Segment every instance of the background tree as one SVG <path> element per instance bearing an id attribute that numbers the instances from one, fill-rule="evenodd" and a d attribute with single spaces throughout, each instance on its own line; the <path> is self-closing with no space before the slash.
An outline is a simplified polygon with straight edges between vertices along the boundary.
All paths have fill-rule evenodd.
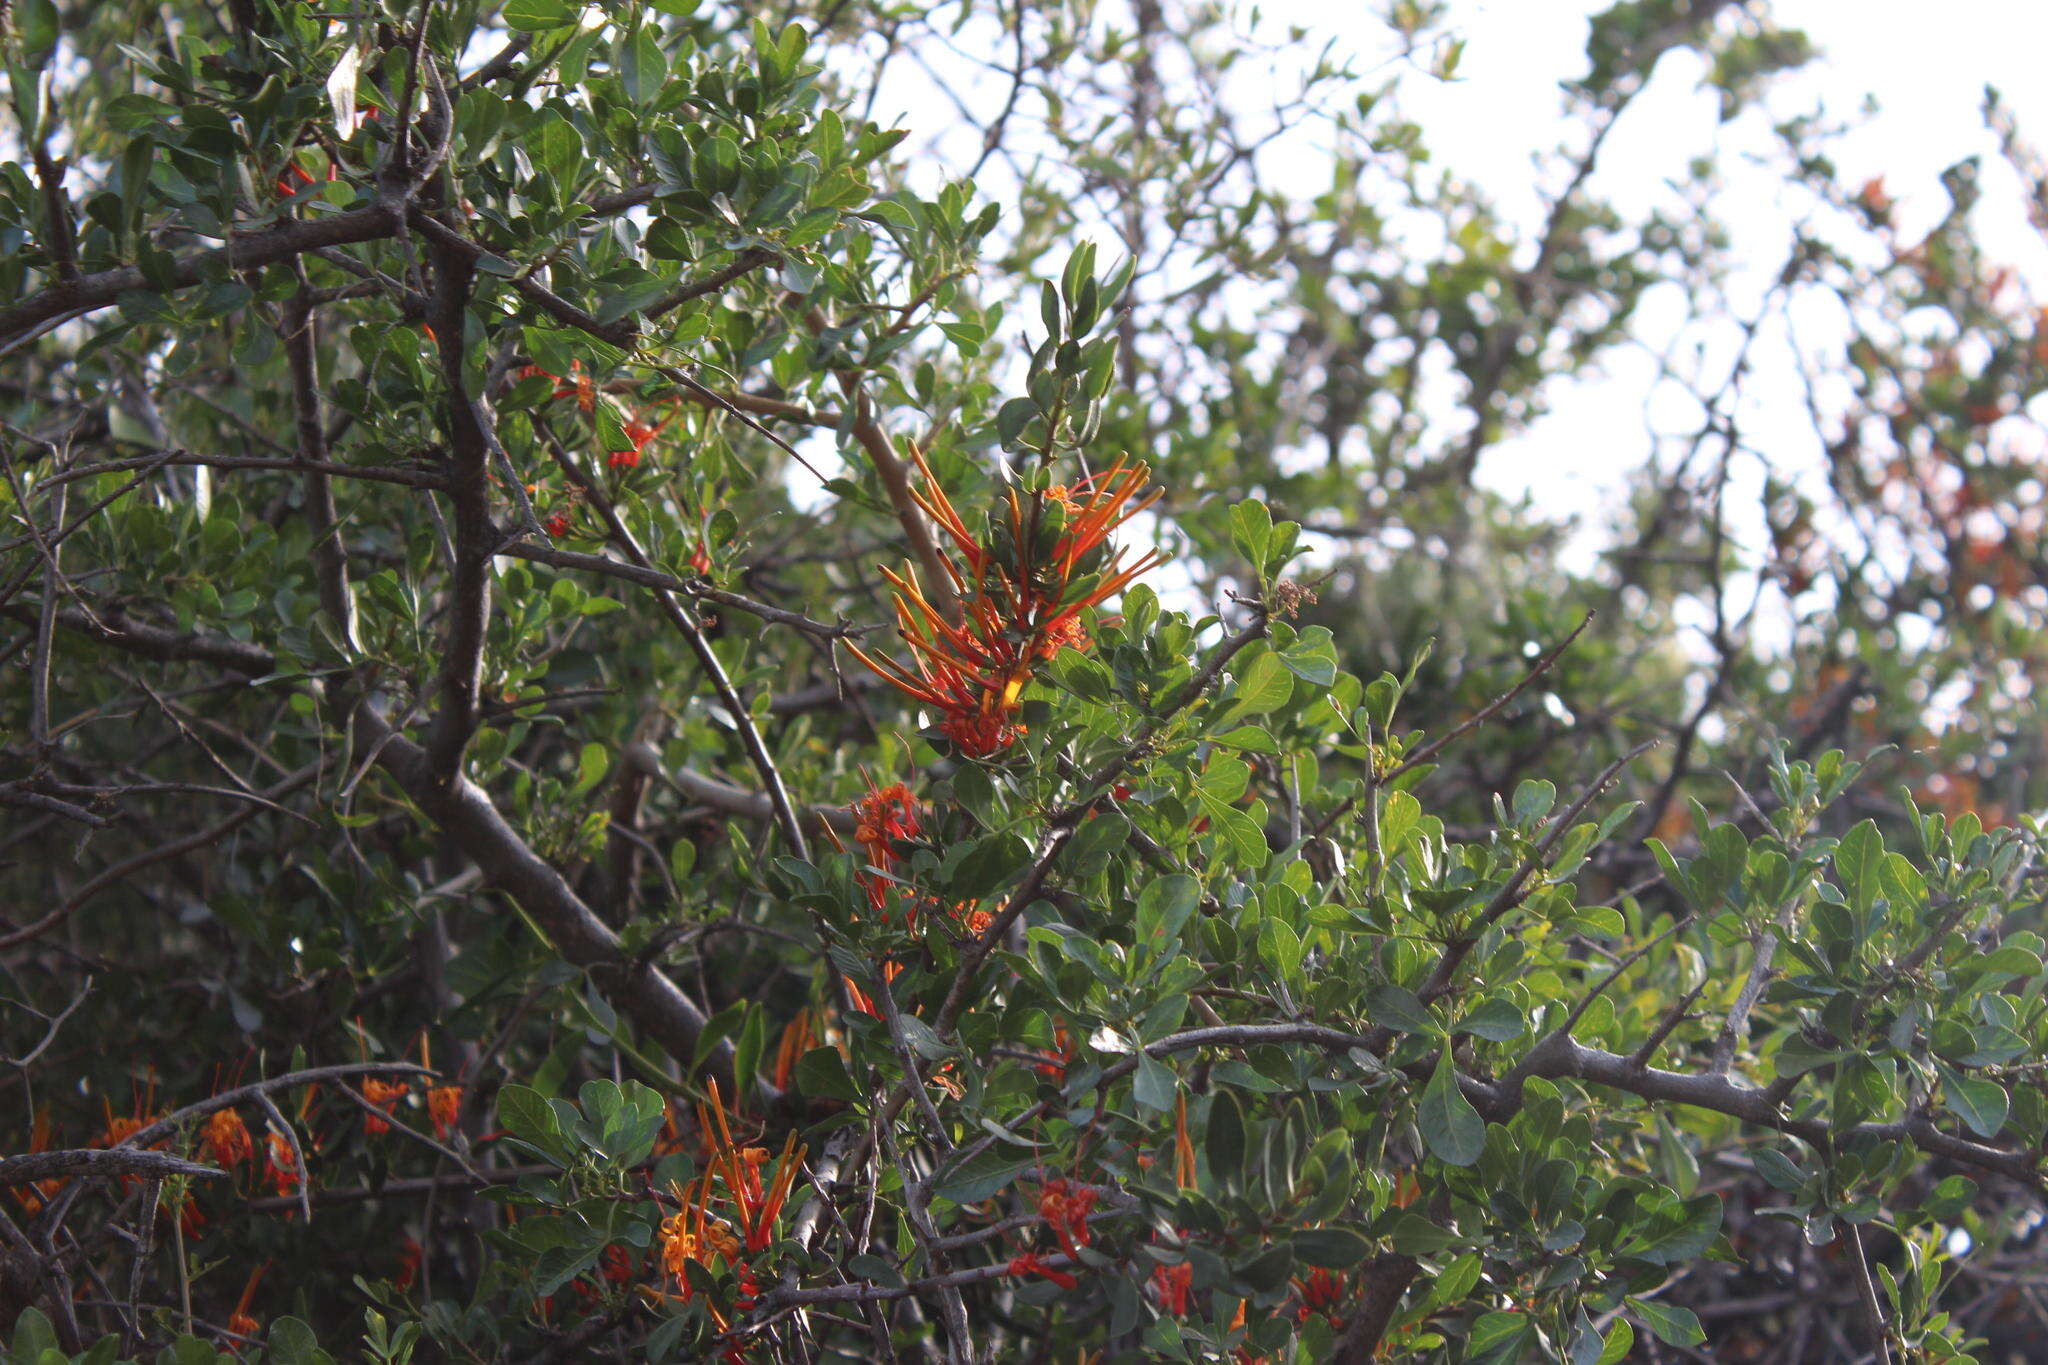
<path id="1" fill-rule="evenodd" d="M 0 172 L 0 661 L 5 1104 L 0 1294 L 21 1358 L 691 1359 L 1844 1360 L 2031 1359 L 2045 1344 L 2031 1283 L 2043 1197 L 2042 744 L 2041 314 L 1975 236 L 1980 165 L 1949 173 L 1953 210 L 1924 240 L 1900 233 L 1883 185 L 1840 186 L 1818 119 L 1768 129 L 1796 231 L 1763 300 L 1736 301 L 1720 162 L 1674 167 L 1685 211 L 1629 216 L 1591 193 L 1603 148 L 1668 53 L 1696 53 L 1730 124 L 1766 128 L 1759 93 L 1811 52 L 1756 4 L 1637 0 L 1596 17 L 1541 230 L 1524 236 L 1473 186 L 1434 168 L 1393 77 L 1205 7 L 800 3 L 770 17 L 703 1 L 15 2 L 5 13 L 13 159 Z M 1485 462 L 1637 330 L 1636 306 L 1659 285 L 1688 301 L 1659 373 L 1690 395 L 1696 426 L 1647 439 L 1628 512 L 1589 562 L 1564 525 L 1493 490 Z M 1825 464 L 1805 469 L 1743 418 L 1767 346 L 1825 302 L 1847 331 L 1792 351 Z M 1402 2 L 1384 16 L 1407 71 L 1455 71 L 1440 7 Z M 1995 97 L 1986 113 L 2048 225 L 2048 174 Z M 1276 180 L 1268 147 L 1326 154 L 1324 188 Z M 900 131 L 870 121 L 880 93 L 911 89 L 923 116 Z"/>

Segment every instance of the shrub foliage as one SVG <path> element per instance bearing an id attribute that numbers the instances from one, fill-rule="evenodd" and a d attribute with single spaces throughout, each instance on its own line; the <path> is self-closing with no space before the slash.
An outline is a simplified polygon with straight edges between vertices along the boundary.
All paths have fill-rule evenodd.
<path id="1" fill-rule="evenodd" d="M 4 1086 L 0 1294 L 18 1358 L 948 1360 L 1971 1360 L 2043 1348 L 2030 1297 L 2007 1292 L 2043 1217 L 2042 667 L 2041 449 L 2026 411 L 2048 359 L 2025 288 L 1975 237 L 1979 174 L 2042 196 L 2034 155 L 1993 98 L 2003 165 L 1958 164 L 1939 223 L 1908 234 L 1883 184 L 1839 187 L 1819 120 L 1768 121 L 1768 95 L 1809 49 L 1748 5 L 1638 0 L 1597 16 L 1537 231 L 1434 165 L 1400 92 L 1457 66 L 1436 5 L 1391 6 L 1396 77 L 1201 8 L 802 0 L 775 14 L 704 0 L 18 1 L 3 7 L 14 160 L 0 167 L 0 769 Z M 1685 301 L 1660 382 L 1685 396 L 1684 430 L 1616 423 L 1583 441 L 1643 449 L 1599 548 L 1486 477 L 1572 379 L 1625 349 L 1652 290 Z M 1758 305 L 1717 214 L 1740 185 L 1716 157 L 1677 167 L 1664 206 L 1630 213 L 1598 197 L 1600 149 L 1668 54 L 1688 56 L 1799 222 Z M 1750 389 L 1761 372 L 1803 380 L 1806 427 L 1753 429 Z M 1320 158 L 1321 190 L 1290 182 L 1264 153 L 1274 140 Z M 1798 334 L 1823 302 L 1840 335 Z"/>

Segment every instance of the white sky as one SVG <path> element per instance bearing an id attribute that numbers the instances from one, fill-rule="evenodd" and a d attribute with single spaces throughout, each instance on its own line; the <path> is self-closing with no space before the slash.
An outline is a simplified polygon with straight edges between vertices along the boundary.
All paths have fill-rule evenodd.
<path id="1" fill-rule="evenodd" d="M 2048 0 L 1948 0 L 1934 12 L 1921 0 L 1778 0 L 1772 10 L 1782 24 L 1805 29 L 1821 53 L 1807 69 L 1777 82 L 1766 104 L 1731 126 L 1718 123 L 1716 97 L 1699 89 L 1703 65 L 1692 52 L 1671 53 L 1613 133 L 1589 190 L 1632 217 L 1671 197 L 1664 183 L 1721 139 L 1723 176 L 1740 188 L 1718 205 L 1742 260 L 1755 262 L 1754 294 L 1783 264 L 1795 207 L 1780 200 L 1780 172 L 1746 166 L 1741 151 L 1769 147 L 1769 122 L 1822 108 L 1833 122 L 1859 125 L 1830 148 L 1847 186 L 1883 175 L 1903 240 L 1911 240 L 1948 208 L 1938 173 L 1973 152 L 1984 159 L 1979 229 L 1992 256 L 2012 262 L 2040 296 L 2048 294 L 2048 249 L 2031 233 L 1981 114 L 1983 86 L 1995 83 L 2034 138 L 2048 144 L 2048 88 L 2037 72 L 2048 47 Z M 1239 20 L 1265 46 L 1299 25 L 1309 36 L 1272 62 L 1246 62 L 1234 74 L 1234 88 L 1255 116 L 1270 88 L 1287 93 L 1290 65 L 1308 63 L 1327 41 L 1374 85 L 1398 73 L 1397 104 L 1421 129 L 1436 165 L 1481 188 L 1526 241 L 1539 235 L 1545 195 L 1558 189 L 1558 171 L 1539 175 L 1535 163 L 1581 135 L 1567 114 L 1558 82 L 1583 74 L 1588 17 L 1611 0 L 1450 0 L 1448 32 L 1466 41 L 1455 79 L 1447 83 L 1385 61 L 1395 50 L 1379 4 L 1358 0 L 1241 0 Z M 1588 556 L 1603 543 L 1627 473 L 1646 459 L 1645 403 L 1656 377 L 1647 351 L 1616 349 L 1594 373 L 1563 378 L 1549 389 L 1550 411 L 1526 432 L 1492 447 L 1481 466 L 1481 481 L 1510 494 L 1528 493 L 1544 513 L 1580 519 L 1579 550 Z M 1741 416 L 1742 430 L 1781 476 L 1814 469 L 1819 446 L 1780 336 L 1765 334 Z M 925 150 L 918 160 L 933 185 L 964 170 L 980 147 L 974 127 L 932 117 L 951 106 L 919 71 L 894 67 L 873 114 L 913 129 Z M 1259 154 L 1268 184 L 1297 184 L 1310 194 L 1328 183 L 1325 131 L 1313 122 L 1284 135 Z M 969 54 L 1007 59 L 1006 39 L 984 27 L 962 35 L 960 62 L 938 58 L 982 122 L 1000 105 L 1008 82 L 964 59 Z M 1646 298 L 1636 317 L 1636 335 L 1652 345 L 1667 343 L 1682 312 L 1670 293 Z M 1648 411 L 1661 432 L 1691 431 L 1698 423 L 1698 406 L 1666 392 Z M 1799 320 L 1809 349 L 1839 348 L 1839 319 L 1805 310 Z M 991 162 L 981 189 L 1002 197 L 1004 170 Z M 1753 487 L 1761 470 L 1738 474 Z"/>
<path id="2" fill-rule="evenodd" d="M 2025 223 L 2015 178 L 2005 171 L 1981 114 L 1984 85 L 1995 85 L 2036 142 L 2048 141 L 2048 87 L 2039 74 L 2048 48 L 2048 4 L 2032 0 L 1949 0 L 1935 9 L 1916 0 L 1779 0 L 1773 9 L 1781 24 L 1805 29 L 1821 53 L 1807 69 L 1781 81 L 1765 105 L 1775 119 L 1821 107 L 1835 120 L 1859 125 L 1831 149 L 1847 186 L 1882 175 L 1906 241 L 1940 217 L 1949 204 L 1938 180 L 1942 169 L 1973 153 L 1983 156 L 1985 199 L 1977 218 L 1989 253 L 2012 263 L 2037 287 L 2048 281 L 2048 250 Z M 1607 7 L 1608 0 L 1452 0 L 1450 30 L 1467 42 L 1454 82 L 1406 79 L 1400 99 L 1443 165 L 1486 189 L 1509 220 L 1532 233 L 1540 225 L 1544 193 L 1556 184 L 1532 174 L 1533 159 L 1572 138 L 1557 82 L 1583 73 L 1587 17 Z M 1490 451 L 1481 476 L 1502 491 L 1529 492 L 1547 511 L 1593 517 L 1611 506 L 1623 472 L 1643 459 L 1642 399 L 1653 379 L 1646 355 L 1619 353 L 1604 363 L 1605 375 L 1559 385 L 1550 413 L 1525 434 Z M 1703 65 L 1689 52 L 1669 56 L 1611 138 L 1590 190 L 1630 214 L 1657 201 L 1663 182 L 1729 131 L 1718 124 L 1715 98 L 1697 88 Z M 1775 385 L 1767 368 L 1755 390 L 1744 428 L 1783 471 L 1806 464 L 1815 453 L 1812 426 L 1786 370 Z M 1721 205 L 1737 243 L 1766 277 L 1783 262 L 1790 212 L 1773 198 L 1774 177 L 1759 175 L 1754 198 Z M 1367 53 L 1386 40 L 1379 19 L 1362 8 L 1337 19 L 1328 0 L 1269 0 L 1260 7 L 1271 24 L 1296 24 Z M 1639 329 L 1656 338 L 1658 309 L 1646 306 Z M 1864 116 L 1865 97 L 1877 100 L 1877 112 Z"/>

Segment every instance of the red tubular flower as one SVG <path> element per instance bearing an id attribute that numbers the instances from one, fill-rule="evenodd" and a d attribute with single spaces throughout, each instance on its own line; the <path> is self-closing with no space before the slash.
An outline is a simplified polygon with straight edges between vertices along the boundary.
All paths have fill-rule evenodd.
<path id="1" fill-rule="evenodd" d="M 386 1081 L 374 1077 L 364 1080 L 363 1089 L 365 1098 L 386 1116 L 392 1113 L 398 1100 L 408 1092 L 409 1086 L 401 1081 Z M 390 1130 L 391 1124 L 384 1118 L 366 1113 L 363 1127 L 364 1135 L 373 1137 L 382 1135 Z"/>
<path id="2" fill-rule="evenodd" d="M 747 1255 L 766 1250 L 774 1241 L 777 1223 L 800 1171 L 807 1149 L 796 1146 L 796 1132 L 790 1131 L 764 1185 L 760 1168 L 770 1162 L 765 1148 L 739 1148 L 734 1144 L 716 1081 L 710 1082 L 710 1105 L 699 1105 L 700 1128 L 712 1150 L 706 1164 L 706 1183 L 715 1174 L 723 1183 L 734 1208 Z"/>
<path id="3" fill-rule="evenodd" d="M 895 842 L 916 837 L 920 831 L 916 799 L 901 782 L 882 788 L 871 787 L 868 793 L 854 802 L 851 808 L 856 820 L 855 838 L 866 854 L 870 870 L 858 874 L 871 909 L 879 915 L 886 915 L 891 879 L 885 875 L 897 862 Z M 915 918 L 915 906 L 906 911 L 906 924 Z"/>
<path id="4" fill-rule="evenodd" d="M 195 1240 L 199 1238 L 206 1223 L 207 1219 L 192 1193 L 188 1189 L 181 1197 L 181 1202 L 178 1208 L 178 1224 L 181 1235 L 188 1240 Z"/>
<path id="5" fill-rule="evenodd" d="M 391 1277 L 392 1285 L 402 1293 L 409 1291 L 415 1282 L 423 1256 L 423 1248 L 413 1236 L 407 1234 L 400 1248 L 398 1271 Z"/>
<path id="6" fill-rule="evenodd" d="M 272 1128 L 267 1135 L 267 1157 L 264 1179 L 272 1183 L 277 1195 L 281 1197 L 295 1193 L 303 1178 L 290 1141 L 281 1133 Z"/>
<path id="7" fill-rule="evenodd" d="M 1151 1289 L 1162 1313 L 1176 1317 L 1184 1317 L 1189 1313 L 1192 1299 L 1192 1263 L 1184 1262 L 1177 1265 L 1158 1265 L 1151 1276 Z"/>
<path id="8" fill-rule="evenodd" d="M 441 1140 L 446 1141 L 454 1132 L 459 1119 L 463 1098 L 463 1088 L 457 1084 L 431 1088 L 426 1095 L 428 1111 L 437 1135 Z"/>
<path id="9" fill-rule="evenodd" d="M 243 1338 L 254 1338 L 262 1331 L 261 1324 L 249 1311 L 257 1288 L 272 1263 L 267 1261 L 256 1267 L 249 1277 L 239 1301 L 227 1324 L 228 1331 Z"/>
<path id="10" fill-rule="evenodd" d="M 950 622 L 927 601 L 914 572 L 882 572 L 894 590 L 899 633 L 912 652 L 908 666 L 850 647 L 859 659 L 897 690 L 942 714 L 938 728 L 969 757 L 988 757 L 1010 746 L 1025 731 L 1015 720 L 1021 693 L 1036 666 L 1066 648 L 1088 648 L 1080 614 L 1120 591 L 1163 558 L 1152 550 L 1127 563 L 1122 551 L 1106 547 L 1112 532 L 1160 496 L 1138 497 L 1148 478 L 1145 466 L 1120 464 L 1072 489 L 1058 488 L 1028 499 L 1011 490 L 991 525 L 990 544 L 972 534 L 920 455 L 916 455 L 925 486 L 912 495 L 958 549 L 966 570 L 947 560 L 944 567 L 961 606 L 961 623 Z"/>
<path id="11" fill-rule="evenodd" d="M 569 515 L 561 510 L 553 513 L 543 520 L 542 527 L 551 538 L 562 538 L 569 534 L 573 524 Z"/>
<path id="12" fill-rule="evenodd" d="M 878 1007 L 851 978 L 843 978 L 849 1002 L 855 1010 L 877 1020 L 884 1018 Z"/>
<path id="13" fill-rule="evenodd" d="M 1175 1139 L 1175 1172 L 1177 1188 L 1185 1190 L 1196 1185 L 1196 1161 L 1187 1123 L 1185 1094 L 1177 1095 Z"/>
<path id="14" fill-rule="evenodd" d="M 1080 1260 L 1080 1249 L 1090 1244 L 1091 1235 L 1087 1220 L 1099 1196 L 1095 1188 L 1057 1177 L 1043 1186 L 1039 1202 L 1039 1214 L 1067 1256 Z"/>
<path id="15" fill-rule="evenodd" d="M 254 1143 L 244 1120 L 233 1107 L 218 1109 L 210 1115 L 202 1131 L 202 1145 L 209 1158 L 218 1166 L 230 1170 L 250 1160 L 254 1153 Z"/>
<path id="16" fill-rule="evenodd" d="M 805 1008 L 798 1011 L 783 1031 L 772 1068 L 772 1076 L 777 1089 L 786 1090 L 790 1084 L 795 1064 L 817 1044 L 811 1009 Z"/>
<path id="17" fill-rule="evenodd" d="M 608 452 L 608 464 L 614 468 L 635 468 L 640 462 L 645 448 L 661 430 L 664 424 L 648 424 L 632 418 L 623 424 L 623 429 L 631 448 Z"/>
<path id="18" fill-rule="evenodd" d="M 1328 1319 L 1333 1328 L 1341 1328 L 1344 1320 L 1333 1311 L 1344 1301 L 1348 1293 L 1348 1280 L 1343 1274 L 1322 1268 L 1312 1269 L 1305 1279 L 1297 1278 L 1291 1281 L 1300 1303 L 1296 1311 L 1297 1320 L 1304 1320 L 1312 1314 L 1319 1314 Z"/>
<path id="19" fill-rule="evenodd" d="M 1073 1275 L 1063 1270 L 1047 1265 L 1042 1257 L 1037 1252 L 1027 1252 L 1013 1259 L 1008 1265 L 1005 1273 L 1016 1276 L 1036 1275 L 1054 1283 L 1064 1289 L 1071 1290 L 1078 1288 L 1079 1280 Z"/>
<path id="20" fill-rule="evenodd" d="M 1036 1064 L 1035 1070 L 1041 1075 L 1054 1080 L 1064 1079 L 1067 1062 L 1073 1057 L 1075 1049 L 1067 1029 L 1063 1023 L 1056 1023 L 1054 1031 L 1055 1051 L 1048 1055 L 1047 1061 Z"/>
<path id="21" fill-rule="evenodd" d="M 15 1197 L 31 1218 L 39 1213 L 50 1197 L 63 1187 L 64 1180 L 53 1177 L 44 1180 L 16 1187 L 14 1191 Z M 32 1124 L 28 1151 L 33 1154 L 50 1150 L 53 1142 L 53 1128 L 49 1118 L 48 1110 L 45 1106 L 37 1109 Z"/>

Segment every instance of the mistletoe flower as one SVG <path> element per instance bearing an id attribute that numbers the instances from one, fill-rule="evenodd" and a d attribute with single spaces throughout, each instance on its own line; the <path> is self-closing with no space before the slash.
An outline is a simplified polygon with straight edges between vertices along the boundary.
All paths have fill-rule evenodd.
<path id="1" fill-rule="evenodd" d="M 272 1128 L 267 1133 L 267 1157 L 264 1179 L 270 1182 L 278 1196 L 287 1196 L 295 1192 L 304 1178 L 291 1144 L 285 1135 Z"/>
<path id="2" fill-rule="evenodd" d="M 392 1285 L 402 1293 L 409 1291 L 416 1279 L 423 1256 L 423 1249 L 418 1241 L 408 1233 L 401 1245 L 398 1270 L 391 1278 Z"/>
<path id="3" fill-rule="evenodd" d="M 688 1302 L 694 1292 L 686 1273 L 686 1265 L 693 1261 L 708 1272 L 716 1256 L 730 1261 L 738 1257 L 742 1248 L 728 1225 L 708 1213 L 712 1179 L 708 1172 L 685 1189 L 671 1185 L 680 1209 L 662 1221 L 658 1235 L 658 1258 L 664 1274 L 675 1281 L 680 1298 Z"/>
<path id="4" fill-rule="evenodd" d="M 1306 1279 L 1296 1278 L 1291 1282 L 1300 1302 L 1296 1314 L 1297 1320 L 1305 1321 L 1312 1314 L 1323 1315 L 1334 1328 L 1341 1329 L 1344 1321 L 1334 1311 L 1346 1298 L 1348 1291 L 1347 1276 L 1321 1267 L 1310 1271 Z"/>
<path id="5" fill-rule="evenodd" d="M 428 1111 L 437 1135 L 441 1140 L 446 1141 L 455 1130 L 460 1114 L 463 1098 L 463 1088 L 457 1084 L 431 1088 L 426 1095 Z"/>
<path id="6" fill-rule="evenodd" d="M 1011 1260 L 1006 1269 L 1007 1274 L 1015 1276 L 1037 1275 L 1067 1290 L 1077 1289 L 1079 1285 L 1077 1277 L 1065 1271 L 1047 1264 L 1042 1256 L 1035 1252 L 1027 1252 Z"/>
<path id="7" fill-rule="evenodd" d="M 856 820 L 855 838 L 866 854 L 870 870 L 858 874 L 871 909 L 879 914 L 886 913 L 890 878 L 882 874 L 890 871 L 897 862 L 895 847 L 897 841 L 916 837 L 920 831 L 916 799 L 900 781 L 885 788 L 874 788 L 853 803 L 851 808 Z"/>
<path id="8" fill-rule="evenodd" d="M 227 1322 L 227 1331 L 240 1337 L 252 1339 L 262 1331 L 261 1324 L 249 1311 L 257 1288 L 272 1263 L 267 1261 L 255 1267 L 246 1283 L 238 1304 Z"/>
<path id="9" fill-rule="evenodd" d="M 662 429 L 663 424 L 649 424 L 632 418 L 623 423 L 623 430 L 629 443 L 629 448 L 608 452 L 608 466 L 617 469 L 631 469 L 637 467 L 641 461 L 645 448 Z"/>
<path id="10" fill-rule="evenodd" d="M 1039 1201 L 1040 1216 L 1069 1258 L 1079 1261 L 1081 1248 L 1088 1246 L 1092 1240 L 1087 1219 L 1099 1197 L 1099 1191 L 1091 1186 L 1058 1178 L 1044 1184 Z"/>
<path id="11" fill-rule="evenodd" d="M 772 1068 L 773 1081 L 778 1089 L 785 1090 L 789 1087 L 796 1063 L 817 1044 L 810 1008 L 799 1010 L 783 1030 Z"/>
<path id="12" fill-rule="evenodd" d="M 234 1108 L 228 1107 L 215 1111 L 208 1119 L 202 1131 L 202 1145 L 214 1164 L 230 1170 L 250 1160 L 254 1153 L 254 1143 L 244 1120 Z"/>
<path id="13" fill-rule="evenodd" d="M 957 624 L 931 606 L 914 571 L 882 571 L 894 591 L 898 629 L 912 656 L 906 665 L 849 646 L 858 658 L 893 687 L 940 714 L 938 727 L 967 757 L 989 757 L 1009 747 L 1025 730 L 1016 720 L 1022 692 L 1037 666 L 1065 649 L 1089 647 L 1080 615 L 1121 590 L 1163 559 L 1155 550 L 1130 561 L 1106 542 L 1118 527 L 1157 500 L 1159 493 L 1139 497 L 1147 481 L 1146 466 L 1121 464 L 1076 486 L 1030 496 L 1010 491 L 991 519 L 987 536 L 974 535 L 918 453 L 924 486 L 912 495 L 952 543 L 965 567 L 948 558 L 943 565 L 961 609 Z"/>
<path id="14" fill-rule="evenodd" d="M 374 1077 L 364 1080 L 363 1092 L 366 1099 L 385 1116 L 391 1115 L 398 1100 L 408 1092 L 409 1087 L 403 1081 L 387 1081 Z M 366 1136 L 379 1136 L 389 1131 L 391 1126 L 387 1119 L 374 1114 L 365 1114 L 363 1130 Z"/>
<path id="15" fill-rule="evenodd" d="M 180 1233 L 186 1240 L 198 1240 L 207 1221 L 193 1194 L 188 1190 L 178 1196 L 178 1221 Z"/>
<path id="16" fill-rule="evenodd" d="M 35 1216 L 47 1202 L 66 1183 L 60 1178 L 52 1177 L 15 1188 L 15 1197 L 31 1217 Z M 53 1129 L 46 1106 L 37 1110 L 32 1125 L 28 1151 L 32 1154 L 50 1150 L 53 1142 Z"/>
<path id="17" fill-rule="evenodd" d="M 1150 1282 L 1152 1291 L 1162 1313 L 1174 1317 L 1186 1317 L 1190 1310 L 1192 1297 L 1192 1281 L 1193 1267 L 1191 1263 L 1183 1262 L 1176 1265 L 1159 1265 L 1154 1269 Z"/>
<path id="18" fill-rule="evenodd" d="M 751 1255 L 766 1249 L 774 1240 L 776 1225 L 800 1171 L 807 1149 L 797 1147 L 795 1131 L 790 1132 L 764 1183 L 760 1170 L 770 1162 L 765 1148 L 738 1148 L 733 1141 L 716 1081 L 710 1084 L 711 1103 L 699 1106 L 700 1128 L 711 1147 L 706 1176 L 719 1176 L 735 1208 L 746 1252 Z"/>

